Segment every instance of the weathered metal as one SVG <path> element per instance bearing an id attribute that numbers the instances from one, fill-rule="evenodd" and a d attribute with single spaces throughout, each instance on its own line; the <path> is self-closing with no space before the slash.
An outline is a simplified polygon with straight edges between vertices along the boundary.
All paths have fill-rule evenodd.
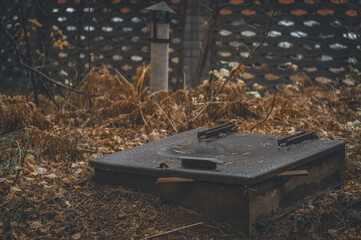
<path id="1" fill-rule="evenodd" d="M 292 144 L 296 144 L 301 142 L 307 139 L 317 139 L 318 137 L 314 132 L 310 133 L 302 132 L 298 133 L 293 135 L 278 139 L 278 145 L 279 147 L 284 146 L 288 146 Z"/>
<path id="2" fill-rule="evenodd" d="M 140 146 L 92 160 L 91 165 L 96 168 L 107 169 L 113 171 L 138 173 L 158 177 L 168 177 L 172 176 L 196 179 L 197 180 L 233 184 L 242 184 L 252 185 L 265 180 L 282 172 L 296 168 L 321 157 L 338 150 L 344 148 L 344 142 L 335 140 L 310 140 L 304 141 L 298 144 L 283 148 L 278 148 L 278 136 L 247 133 L 231 133 L 223 137 L 218 138 L 212 141 L 200 141 L 197 136 L 199 131 L 206 130 L 202 128 L 198 128 Z M 177 159 L 185 156 L 189 156 L 201 158 L 215 158 L 226 163 L 217 167 L 217 171 L 190 170 L 183 167 Z M 168 168 L 159 168 L 159 165 L 164 162 L 170 167 Z"/>
<path id="3" fill-rule="evenodd" d="M 198 132 L 198 138 L 203 139 L 201 138 L 217 137 L 221 134 L 224 134 L 231 131 L 236 127 L 236 125 L 231 123 L 225 123 L 227 124 L 223 124 L 210 129 L 205 130 L 201 131 Z"/>
<path id="4" fill-rule="evenodd" d="M 217 168 L 217 164 L 223 165 L 225 162 L 214 158 L 206 158 L 198 157 L 183 156 L 177 158 L 182 160 L 182 161 L 181 165 L 186 168 L 197 169 L 215 169 Z"/>

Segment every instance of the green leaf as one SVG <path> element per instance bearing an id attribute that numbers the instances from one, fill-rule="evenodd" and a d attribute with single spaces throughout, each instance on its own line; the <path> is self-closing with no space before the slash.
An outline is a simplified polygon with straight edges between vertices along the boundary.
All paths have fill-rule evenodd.
<path id="1" fill-rule="evenodd" d="M 257 91 L 251 91 L 247 92 L 247 93 L 252 95 L 257 98 L 261 98 L 261 96 L 259 92 Z"/>
<path id="2" fill-rule="evenodd" d="M 63 70 L 62 70 L 58 73 L 63 76 L 68 77 L 68 73 Z"/>
<path id="3" fill-rule="evenodd" d="M 223 76 L 228 77 L 230 73 L 228 72 L 230 71 L 224 68 L 222 68 L 221 67 L 220 72 Z"/>
<path id="4" fill-rule="evenodd" d="M 347 125 L 350 127 L 358 128 L 361 127 L 361 122 L 358 120 L 351 122 L 347 122 Z"/>
<path id="5" fill-rule="evenodd" d="M 356 65 L 357 63 L 358 62 L 356 58 L 352 57 L 350 58 L 348 58 L 348 63 L 351 64 Z"/>

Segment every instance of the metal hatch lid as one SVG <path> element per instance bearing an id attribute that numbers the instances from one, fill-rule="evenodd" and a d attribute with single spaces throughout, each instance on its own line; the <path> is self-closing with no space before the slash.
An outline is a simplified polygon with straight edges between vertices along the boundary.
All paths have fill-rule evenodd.
<path id="1" fill-rule="evenodd" d="M 127 173 L 137 175 L 147 175 L 157 177 L 172 177 L 191 178 L 195 180 L 222 183 L 242 185 L 253 185 L 272 177 L 282 172 L 296 168 L 336 151 L 344 149 L 345 145 L 343 141 L 335 140 L 309 140 L 284 148 L 278 148 L 277 136 L 248 133 L 233 133 L 216 139 L 212 141 L 200 141 L 197 137 L 197 133 L 206 128 L 198 128 L 155 141 L 136 147 L 91 160 L 90 164 L 92 167 L 110 171 Z M 215 158 L 226 163 L 220 165 L 215 169 L 191 169 L 182 167 L 181 162 L 178 158 L 182 156 L 190 156 L 204 158 Z M 159 166 L 167 166 L 165 169 Z"/>

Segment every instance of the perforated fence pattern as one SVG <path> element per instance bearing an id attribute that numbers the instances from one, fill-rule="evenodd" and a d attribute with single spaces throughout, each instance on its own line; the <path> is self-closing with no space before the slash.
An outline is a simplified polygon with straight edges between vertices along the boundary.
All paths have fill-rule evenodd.
<path id="1" fill-rule="evenodd" d="M 91 51 L 94 61 L 93 65 L 97 66 L 102 65 L 118 68 L 128 79 L 132 79 L 135 74 L 136 67 L 140 65 L 144 62 L 150 64 L 150 26 L 152 19 L 152 14 L 144 8 L 151 6 L 152 1 L 138 0 L 130 0 L 126 1 L 115 0 L 113 1 L 96 1 L 99 3 L 86 3 L 82 9 L 87 15 L 82 14 L 84 17 L 80 24 L 73 20 L 79 15 L 76 10 L 77 6 L 72 5 L 69 1 L 63 4 L 55 4 L 52 8 L 53 14 L 53 24 L 57 26 L 65 32 L 69 39 L 76 39 L 76 35 L 79 34 L 77 28 L 80 27 L 80 35 L 81 45 L 79 54 L 81 59 L 84 59 L 84 66 L 88 68 L 87 57 Z M 181 24 L 182 9 L 183 4 L 181 0 L 172 0 L 169 5 L 173 9 L 179 14 L 173 15 L 170 25 L 172 39 L 169 50 L 170 54 L 170 78 L 174 88 L 176 82 L 177 74 L 177 65 L 179 62 L 182 29 Z M 71 61 L 71 51 L 62 51 L 58 53 L 62 58 L 63 61 Z M 90 44 L 90 52 L 88 49 Z"/>
<path id="2" fill-rule="evenodd" d="M 356 58 L 360 64 L 361 58 L 361 44 L 360 33 L 361 19 L 360 15 L 361 1 L 331 0 L 320 1 L 312 0 L 245 1 L 241 0 L 222 0 L 217 25 L 217 41 L 213 49 L 213 55 L 218 69 L 222 65 L 219 61 L 240 62 L 248 55 L 249 50 L 257 46 L 262 40 L 268 28 L 273 10 L 276 9 L 276 14 L 269 35 L 264 44 L 253 57 L 247 63 L 250 68 L 246 69 L 245 80 L 253 79 L 259 83 L 273 84 L 295 80 L 295 73 L 302 71 L 317 83 L 331 83 L 338 78 L 342 80 L 348 71 L 348 58 Z M 297 71 L 286 65 L 291 63 L 298 66 Z"/>
<path id="3" fill-rule="evenodd" d="M 337 79 L 343 79 L 348 72 L 348 58 L 354 58 L 361 62 L 361 44 L 360 40 L 361 14 L 361 1 L 357 0 L 299 0 L 258 1 L 236 0 L 218 0 L 219 12 L 215 28 L 216 39 L 211 48 L 211 54 L 207 57 L 213 61 L 217 70 L 223 67 L 221 61 L 232 62 L 241 62 L 252 48 L 256 47 L 262 40 L 270 22 L 272 11 L 276 7 L 276 14 L 269 35 L 264 44 L 248 62 L 243 80 L 269 85 L 294 80 L 297 72 L 305 72 L 313 81 L 321 83 L 331 83 Z M 69 44 L 62 49 L 55 47 L 48 37 L 41 37 L 47 48 L 46 59 L 41 70 L 59 81 L 65 81 L 63 71 L 79 80 L 93 66 L 116 67 L 128 79 L 133 80 L 138 65 L 150 63 L 150 26 L 153 15 L 145 8 L 159 1 L 135 0 L 82 1 L 78 0 L 59 0 L 57 1 L 34 1 L 38 3 L 27 17 L 31 19 L 36 18 L 43 26 L 37 34 L 45 36 L 45 31 L 61 30 Z M 176 13 L 172 17 L 170 25 L 171 32 L 170 55 L 170 87 L 174 89 L 183 86 L 183 76 L 187 76 L 187 81 L 192 81 L 199 56 L 202 36 L 206 27 L 207 13 L 213 5 L 214 0 L 170 0 L 166 1 Z M 8 50 L 12 46 L 4 35 L 0 32 L 1 68 L 1 78 L 16 76 L 20 71 L 12 50 Z M 19 19 L 17 8 L 12 8 L 7 12 L 4 7 L 0 12 L 8 18 L 7 26 L 10 32 Z M 36 49 L 43 45 L 32 42 L 32 53 L 36 56 Z M 189 11 L 198 3 L 197 7 L 207 9 L 203 11 Z M 206 64 L 203 79 L 207 77 L 207 73 L 212 64 Z M 201 20 L 189 21 L 196 19 L 193 15 L 202 12 Z M 298 65 L 297 71 L 288 67 L 286 63 Z M 199 29 L 199 34 L 194 34 L 194 29 Z M 199 24 L 196 28 L 192 24 Z"/>
<path id="4" fill-rule="evenodd" d="M 152 13 L 145 8 L 159 1 L 139 0 L 105 0 L 101 1 L 59 0 L 57 1 L 42 1 L 41 7 L 35 6 L 36 10 L 46 12 L 41 19 L 37 13 L 30 13 L 29 19 L 35 18 L 43 25 L 42 29 L 49 29 L 49 31 L 60 30 L 69 44 L 63 45 L 62 49 L 51 44 L 47 51 L 47 60 L 43 70 L 52 77 L 59 80 L 64 80 L 64 76 L 58 76 L 62 70 L 72 76 L 78 75 L 77 81 L 81 80 L 81 74 L 86 72 L 92 67 L 113 67 L 118 69 L 130 82 L 136 73 L 136 68 L 144 63 L 150 64 L 150 34 L 152 19 Z M 176 89 L 179 70 L 179 57 L 181 53 L 183 28 L 182 19 L 184 8 L 184 0 L 172 0 L 167 3 L 177 14 L 171 16 L 170 29 L 171 41 L 169 45 L 170 62 L 169 66 L 171 87 Z M 9 30 L 18 21 L 17 17 L 9 26 Z M 8 64 L 6 72 L 11 72 L 14 68 Z M 4 62 L 15 63 L 14 58 Z M 16 9 L 12 9 L 12 14 L 16 15 Z M 1 48 L 7 47 L 5 43 Z"/>

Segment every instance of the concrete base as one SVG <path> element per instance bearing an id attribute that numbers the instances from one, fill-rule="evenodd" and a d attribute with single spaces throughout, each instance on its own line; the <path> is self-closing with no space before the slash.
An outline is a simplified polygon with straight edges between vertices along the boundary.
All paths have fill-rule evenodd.
<path id="1" fill-rule="evenodd" d="M 156 183 L 158 177 L 136 174 L 128 174 L 104 170 L 96 168 L 95 180 L 100 183 L 107 184 L 120 184 L 131 189 L 155 194 L 164 199 L 181 205 L 213 218 L 228 222 L 235 226 L 247 234 L 252 234 L 258 219 L 263 218 L 269 214 L 276 215 L 308 196 L 322 189 L 327 188 L 330 184 L 340 180 L 342 172 L 344 168 L 345 150 L 341 149 L 298 168 L 308 170 L 309 176 L 278 177 L 274 177 L 252 186 L 245 186 L 196 181 L 192 182 L 170 183 Z"/>

